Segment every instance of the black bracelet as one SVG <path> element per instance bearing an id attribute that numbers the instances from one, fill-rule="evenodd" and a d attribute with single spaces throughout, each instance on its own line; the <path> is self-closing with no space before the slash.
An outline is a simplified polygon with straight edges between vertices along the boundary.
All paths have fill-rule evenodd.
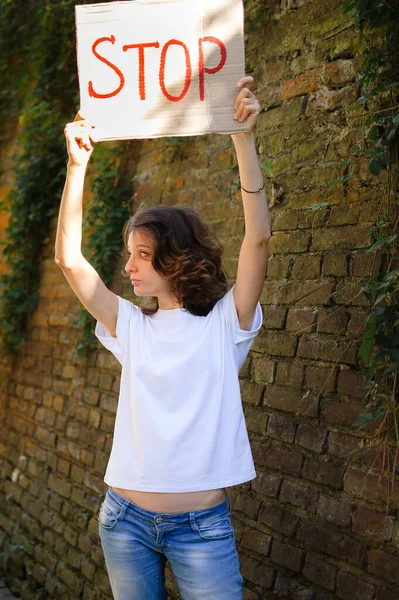
<path id="1" fill-rule="evenodd" d="M 249 193 L 258 193 L 264 190 L 265 185 L 263 182 L 263 186 L 257 190 L 253 191 L 249 191 L 245 189 L 241 186 L 241 188 L 244 192 Z"/>

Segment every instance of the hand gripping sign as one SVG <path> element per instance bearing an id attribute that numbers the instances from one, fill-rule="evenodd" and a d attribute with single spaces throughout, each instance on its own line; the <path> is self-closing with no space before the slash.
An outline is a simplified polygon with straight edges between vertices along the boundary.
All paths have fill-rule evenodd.
<path id="1" fill-rule="evenodd" d="M 246 123 L 235 122 L 233 105 L 238 92 L 236 81 L 245 74 L 243 30 L 243 9 L 241 0 L 135 0 L 75 6 L 77 38 L 77 52 L 81 108 L 82 112 L 96 128 L 96 137 L 100 140 L 196 135 L 207 133 L 234 133 L 246 131 Z"/>

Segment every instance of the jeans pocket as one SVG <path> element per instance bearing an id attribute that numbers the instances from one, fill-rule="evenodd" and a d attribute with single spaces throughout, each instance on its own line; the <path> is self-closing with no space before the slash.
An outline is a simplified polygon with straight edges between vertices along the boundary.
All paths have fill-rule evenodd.
<path id="1" fill-rule="evenodd" d="M 214 517 L 211 519 L 203 519 L 199 521 L 196 521 L 196 528 L 201 538 L 205 540 L 211 540 L 226 539 L 230 537 L 234 536 L 234 529 L 231 524 L 230 517 L 227 515 L 215 519 Z"/>
<path id="2" fill-rule="evenodd" d="M 112 529 L 120 519 L 123 515 L 123 506 L 120 506 L 109 500 L 110 499 L 106 496 L 102 504 L 101 505 L 98 517 L 98 521 L 101 526 L 106 529 Z"/>

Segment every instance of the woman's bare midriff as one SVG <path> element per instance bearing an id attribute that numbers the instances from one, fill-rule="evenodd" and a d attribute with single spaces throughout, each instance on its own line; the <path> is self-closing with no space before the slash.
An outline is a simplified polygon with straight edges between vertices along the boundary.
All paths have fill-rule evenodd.
<path id="1" fill-rule="evenodd" d="M 169 493 L 147 492 L 123 489 L 115 487 L 111 487 L 116 493 L 144 509 L 155 512 L 172 513 L 177 513 L 205 509 L 218 505 L 226 496 L 226 488 L 184 493 Z"/>

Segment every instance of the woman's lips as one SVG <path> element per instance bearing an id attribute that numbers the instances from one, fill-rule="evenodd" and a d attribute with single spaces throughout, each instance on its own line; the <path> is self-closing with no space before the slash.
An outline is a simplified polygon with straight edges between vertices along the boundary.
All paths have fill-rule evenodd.
<path id="1" fill-rule="evenodd" d="M 140 283 L 140 280 L 131 279 L 131 283 L 134 285 L 137 285 L 135 284 Z"/>

